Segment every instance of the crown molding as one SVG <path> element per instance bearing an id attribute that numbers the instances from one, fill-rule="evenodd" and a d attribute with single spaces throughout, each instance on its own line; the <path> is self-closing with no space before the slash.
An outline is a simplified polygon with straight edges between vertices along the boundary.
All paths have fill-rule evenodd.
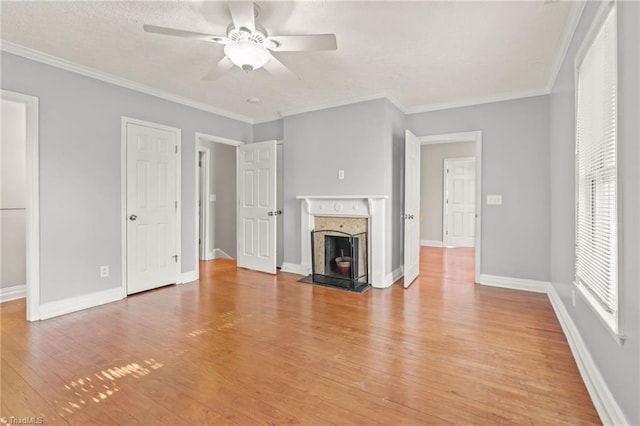
<path id="1" fill-rule="evenodd" d="M 369 101 L 385 99 L 401 111 L 405 115 L 443 110 L 455 108 L 486 104 L 496 102 L 520 99 L 525 98 L 547 95 L 551 92 L 545 88 L 528 91 L 522 91 L 486 97 L 472 98 L 461 101 L 447 103 L 433 104 L 429 104 L 407 108 L 402 105 L 399 101 L 389 94 L 378 94 L 367 96 L 361 96 L 343 99 L 318 105 L 293 109 L 282 112 L 278 116 L 268 117 L 252 123 L 256 124 L 279 120 L 287 117 L 309 112 L 317 111 Z"/>
<path id="2" fill-rule="evenodd" d="M 253 124 L 255 125 L 269 122 L 276 121 L 280 120 L 284 118 L 281 114 L 273 114 L 275 115 L 270 115 L 264 116 L 258 119 L 253 120 Z"/>
<path id="3" fill-rule="evenodd" d="M 38 62 L 119 86 L 179 104 L 249 124 L 254 124 L 254 120 L 249 117 L 222 109 L 216 108 L 204 103 L 182 97 L 154 88 L 82 65 L 65 60 L 61 58 L 14 43 L 2 40 L 0 42 L 0 50 Z"/>
<path id="4" fill-rule="evenodd" d="M 406 114 L 407 112 L 406 108 L 399 103 L 394 97 L 387 93 L 377 93 L 377 94 L 347 98 L 335 101 L 317 105 L 287 110 L 280 113 L 281 117 L 286 117 L 300 114 L 310 112 L 359 103 L 368 101 L 385 99 L 391 103 Z"/>
<path id="5" fill-rule="evenodd" d="M 408 114 L 408 112 L 407 108 L 402 105 L 396 98 L 389 94 L 388 94 L 384 96 L 389 102 L 404 114 Z"/>
<path id="6" fill-rule="evenodd" d="M 545 95 L 549 95 L 549 91 L 545 89 L 536 89 L 536 90 L 513 92 L 499 95 L 484 97 L 472 98 L 465 100 L 447 103 L 433 104 L 429 104 L 421 106 L 408 108 L 406 114 L 412 114 L 437 111 L 441 110 L 485 104 L 518 99 Z"/>
<path id="7" fill-rule="evenodd" d="M 561 67 L 563 63 L 583 12 L 586 5 L 586 0 L 580 0 L 572 4 L 567 23 L 560 45 L 560 49 L 557 54 L 547 85 L 547 91 L 551 93 Z"/>

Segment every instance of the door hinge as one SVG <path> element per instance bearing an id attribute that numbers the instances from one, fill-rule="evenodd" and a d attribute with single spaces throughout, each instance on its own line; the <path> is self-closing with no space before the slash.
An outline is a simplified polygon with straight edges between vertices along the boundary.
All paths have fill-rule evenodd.
<path id="1" fill-rule="evenodd" d="M 178 148 L 176 144 L 175 149 L 175 153 L 178 153 Z"/>
<path id="2" fill-rule="evenodd" d="M 445 235 L 448 235 L 448 231 L 447 229 Z"/>
<path id="3" fill-rule="evenodd" d="M 175 209 L 179 208 L 178 207 L 178 203 L 176 199 L 175 201 Z"/>
<path id="4" fill-rule="evenodd" d="M 176 264 L 178 261 L 178 256 L 177 254 L 172 256 L 170 256 L 174 258 Z"/>
<path id="5" fill-rule="evenodd" d="M 202 161 L 199 161 L 198 164 L 199 167 L 202 167 Z"/>
<path id="6" fill-rule="evenodd" d="M 447 167 L 446 171 L 447 175 L 449 173 L 449 169 Z"/>

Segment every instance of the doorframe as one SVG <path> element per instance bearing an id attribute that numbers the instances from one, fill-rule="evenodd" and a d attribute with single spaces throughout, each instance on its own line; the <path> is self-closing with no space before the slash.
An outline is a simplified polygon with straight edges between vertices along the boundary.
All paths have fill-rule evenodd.
<path id="1" fill-rule="evenodd" d="M 198 220 L 198 226 L 197 241 L 200 240 L 201 234 L 202 233 L 203 240 L 201 245 L 198 249 L 198 260 L 208 260 L 209 246 L 209 239 L 208 228 L 210 212 L 209 211 L 210 177 L 210 148 L 196 145 L 196 172 L 197 176 L 196 183 L 196 206 L 197 210 L 196 219 L 197 221 L 200 212 L 200 216 L 204 216 L 204 229 L 200 229 L 200 223 Z M 202 205 L 198 206 L 197 202 L 201 195 L 203 190 L 200 184 L 200 172 L 204 172 L 204 190 L 207 196 L 206 199 L 202 200 Z M 204 153 L 202 166 L 203 170 L 199 170 L 200 153 Z"/>
<path id="2" fill-rule="evenodd" d="M 476 161 L 476 157 L 450 157 L 443 159 L 443 198 L 448 198 L 448 187 L 449 175 L 447 172 L 448 167 L 448 163 L 459 161 Z M 449 247 L 447 243 L 448 241 L 448 235 L 446 232 L 448 228 L 445 223 L 448 225 L 447 213 L 448 209 L 447 210 L 448 204 L 443 202 L 442 219 L 442 230 L 443 234 L 442 239 L 442 243 L 443 247 Z M 475 228 L 474 233 L 475 235 Z"/>
<path id="3" fill-rule="evenodd" d="M 200 257 L 198 247 L 199 230 L 198 215 L 198 185 L 199 178 L 198 165 L 200 148 L 206 148 L 209 152 L 209 147 L 201 147 L 199 143 L 201 141 L 224 144 L 237 147 L 244 144 L 244 142 L 237 140 L 222 137 L 204 133 L 196 132 L 195 135 L 195 144 L 196 148 L 195 153 L 195 171 L 194 175 L 195 183 L 194 188 L 195 186 L 195 215 L 194 219 L 195 223 L 195 250 L 196 256 L 194 266 L 195 271 L 197 276 L 196 279 L 199 278 L 199 265 Z M 210 210 L 207 206 L 207 216 L 206 220 L 209 221 Z M 212 172 L 211 167 L 209 167 L 209 173 Z M 236 162 L 237 160 L 237 148 L 236 150 Z M 209 180 L 207 180 L 207 185 L 209 185 Z M 232 178 L 236 179 L 236 175 Z"/>
<path id="4" fill-rule="evenodd" d="M 476 215 L 474 245 L 475 257 L 475 262 L 474 281 L 478 284 L 481 272 L 482 246 L 482 131 L 470 131 L 466 132 L 449 133 L 425 136 L 418 137 L 422 145 L 435 144 L 465 142 L 475 142 L 476 172 L 475 192 L 476 208 Z"/>
<path id="5" fill-rule="evenodd" d="M 181 283 L 182 262 L 181 243 L 181 211 L 182 207 L 181 196 L 182 191 L 181 184 L 181 154 L 182 150 L 181 137 L 181 129 L 157 123 L 146 121 L 124 116 L 121 119 L 121 260 L 122 268 L 121 272 L 122 282 L 122 297 L 127 298 L 127 268 L 128 264 L 127 253 L 127 146 L 127 135 L 126 128 L 128 124 L 132 124 L 149 127 L 174 133 L 176 137 L 177 152 L 176 157 L 176 199 L 177 203 L 176 216 L 176 253 L 180 261 L 176 263 L 176 285 Z"/>
<path id="6" fill-rule="evenodd" d="M 26 191 L 25 207 L 26 243 L 26 287 L 25 291 L 26 299 L 26 321 L 36 321 L 40 319 L 40 211 L 39 200 L 40 196 L 39 181 L 39 97 L 1 89 L 1 99 L 24 104 L 26 109 Z"/>

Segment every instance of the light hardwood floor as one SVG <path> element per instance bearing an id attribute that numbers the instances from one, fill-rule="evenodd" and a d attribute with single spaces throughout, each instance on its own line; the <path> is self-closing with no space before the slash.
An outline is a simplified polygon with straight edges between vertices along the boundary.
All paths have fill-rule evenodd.
<path id="1" fill-rule="evenodd" d="M 172 286 L 137 295 L 115 303 L 40 322 L 26 323 L 24 299 L 1 304 L 1 417 L 43 416 L 45 424 L 104 425 L 304 424 L 308 425 L 343 424 L 385 425 L 440 424 L 595 424 L 600 423 L 546 295 L 473 285 L 473 252 L 469 249 L 422 248 L 421 275 L 407 291 L 398 283 L 391 288 L 358 294 L 295 282 L 301 277 L 283 273 L 274 276 L 236 269 L 233 261 L 223 259 L 202 263 L 199 283 Z"/>

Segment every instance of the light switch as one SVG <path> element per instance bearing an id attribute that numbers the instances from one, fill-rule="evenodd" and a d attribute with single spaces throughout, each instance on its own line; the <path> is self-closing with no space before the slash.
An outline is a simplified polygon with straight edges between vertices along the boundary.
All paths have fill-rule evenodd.
<path id="1" fill-rule="evenodd" d="M 216 202 L 216 195 L 214 194 L 210 194 L 210 202 Z"/>
<path id="2" fill-rule="evenodd" d="M 344 170 L 339 170 L 338 174 L 338 178 L 339 180 L 343 180 L 344 178 Z"/>
<path id="3" fill-rule="evenodd" d="M 502 205 L 502 196 L 500 195 L 488 195 L 487 198 L 487 205 Z"/>

